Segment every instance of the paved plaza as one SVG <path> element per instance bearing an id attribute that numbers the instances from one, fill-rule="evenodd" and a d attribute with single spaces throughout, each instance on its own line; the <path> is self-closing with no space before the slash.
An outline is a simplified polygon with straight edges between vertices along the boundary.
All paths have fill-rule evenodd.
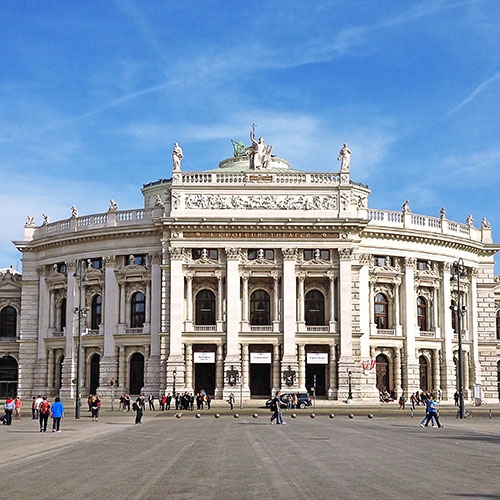
<path id="1" fill-rule="evenodd" d="M 418 424 L 424 409 L 418 409 L 413 419 L 406 412 L 345 406 L 338 408 L 333 419 L 329 410 L 318 409 L 315 418 L 311 418 L 312 409 L 296 412 L 296 419 L 284 411 L 287 426 L 269 425 L 269 412 L 262 408 L 248 409 L 239 412 L 239 417 L 221 409 L 219 418 L 215 418 L 216 409 L 202 412 L 183 412 L 181 419 L 172 412 L 145 412 L 142 425 L 134 425 L 134 413 L 104 410 L 98 422 L 93 424 L 85 411 L 77 421 L 69 408 L 60 433 L 39 433 L 37 422 L 26 415 L 11 426 L 0 426 L 2 491 L 5 499 L 36 499 L 156 499 L 160 498 L 185 499 L 281 499 L 298 498 L 321 499 L 451 499 L 464 498 L 485 499 L 500 498 L 500 416 L 499 412 L 477 412 L 471 420 L 455 420 L 453 407 L 442 413 L 443 429 L 421 429 Z"/>

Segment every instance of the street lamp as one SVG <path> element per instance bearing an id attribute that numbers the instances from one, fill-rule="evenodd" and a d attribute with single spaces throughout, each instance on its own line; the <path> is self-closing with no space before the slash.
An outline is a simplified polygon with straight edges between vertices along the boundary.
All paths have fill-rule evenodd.
<path id="1" fill-rule="evenodd" d="M 457 305 L 451 304 L 450 309 L 457 313 L 458 346 L 458 380 L 459 402 L 459 418 L 463 419 L 465 414 L 464 395 L 463 381 L 464 377 L 463 368 L 462 330 L 462 317 L 465 315 L 466 307 L 461 305 L 461 301 L 460 278 L 467 277 L 464 262 L 462 258 L 460 258 L 452 264 L 452 274 L 450 281 L 457 283 Z"/>
<path id="2" fill-rule="evenodd" d="M 173 382 L 172 395 L 175 399 L 176 395 L 176 369 L 174 369 L 173 372 Z"/>
<path id="3" fill-rule="evenodd" d="M 84 282 L 88 281 L 86 274 L 86 261 L 79 259 L 76 264 L 76 270 L 72 277 L 79 279 L 79 296 L 78 307 L 74 307 L 74 313 L 77 314 L 78 322 L 77 356 L 76 394 L 75 409 L 75 419 L 80 419 L 81 397 L 82 375 L 82 322 L 87 312 L 85 307 L 83 307 L 83 290 Z"/>

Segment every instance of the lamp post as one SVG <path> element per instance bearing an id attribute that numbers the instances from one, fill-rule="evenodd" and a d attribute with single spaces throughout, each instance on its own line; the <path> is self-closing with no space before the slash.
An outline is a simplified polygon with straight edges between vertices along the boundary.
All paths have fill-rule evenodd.
<path id="1" fill-rule="evenodd" d="M 87 280 L 86 271 L 86 261 L 79 259 L 76 264 L 76 270 L 72 277 L 79 279 L 79 294 L 78 307 L 74 309 L 74 313 L 77 314 L 78 324 L 77 351 L 77 362 L 76 385 L 75 412 L 75 419 L 80 419 L 81 399 L 82 373 L 82 324 L 83 320 L 86 315 L 86 309 L 83 305 L 83 292 L 84 284 Z"/>
<path id="2" fill-rule="evenodd" d="M 175 400 L 176 396 L 176 369 L 174 369 L 173 372 L 173 383 L 172 396 Z"/>
<path id="3" fill-rule="evenodd" d="M 348 397 L 347 402 L 350 403 L 351 403 L 353 398 L 352 391 L 352 373 L 349 369 L 348 372 Z"/>
<path id="4" fill-rule="evenodd" d="M 458 344 L 458 380 L 459 402 L 459 418 L 463 419 L 465 414 L 464 395 L 463 381 L 464 377 L 463 368 L 462 330 L 462 318 L 466 311 L 466 307 L 461 305 L 461 300 L 460 279 L 467 276 L 463 259 L 461 257 L 453 263 L 451 281 L 457 283 L 457 304 L 449 307 L 456 312 L 457 316 Z"/>

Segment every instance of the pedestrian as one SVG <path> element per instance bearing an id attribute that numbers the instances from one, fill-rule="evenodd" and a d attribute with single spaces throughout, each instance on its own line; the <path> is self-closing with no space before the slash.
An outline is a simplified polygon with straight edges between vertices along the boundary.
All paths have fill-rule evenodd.
<path id="1" fill-rule="evenodd" d="M 140 403 L 140 398 L 138 397 L 136 401 L 133 403 L 132 408 L 136 413 L 135 422 L 135 424 L 140 424 L 142 423 L 143 409 Z"/>
<path id="2" fill-rule="evenodd" d="M 416 398 L 415 393 L 412 393 L 411 397 L 410 398 L 411 406 L 412 410 L 415 410 L 415 406 L 417 401 Z"/>
<path id="3" fill-rule="evenodd" d="M 228 402 L 230 406 L 230 410 L 232 410 L 234 409 L 234 405 L 235 399 L 234 394 L 231 392 L 228 398 Z"/>
<path id="4" fill-rule="evenodd" d="M 435 398 L 431 395 L 430 395 L 427 401 L 427 416 L 424 425 L 421 421 L 420 426 L 423 427 L 428 427 L 428 425 L 431 419 L 434 418 L 435 422 L 439 428 L 445 427 L 440 423 L 439 417 L 437 411 L 437 404 L 434 399 Z"/>
<path id="5" fill-rule="evenodd" d="M 207 409 L 210 410 L 211 408 L 211 396 L 208 394 L 206 394 L 206 401 Z"/>
<path id="6" fill-rule="evenodd" d="M 277 424 L 286 424 L 283 419 L 281 405 L 281 391 L 277 391 L 277 392 L 272 402 L 271 407 L 273 414 L 270 419 L 270 423 L 273 424 L 275 419 Z"/>
<path id="7" fill-rule="evenodd" d="M 92 422 L 97 422 L 98 420 L 100 407 L 99 403 L 100 401 L 97 395 L 93 395 L 91 399 L 90 406 L 91 412 Z"/>
<path id="8" fill-rule="evenodd" d="M 454 398 L 455 406 L 459 406 L 459 403 L 460 395 L 458 391 L 458 389 L 454 394 Z"/>
<path id="9" fill-rule="evenodd" d="M 39 417 L 39 409 L 41 404 L 43 400 L 42 396 L 40 395 L 38 395 L 35 401 L 36 418 L 38 421 Z"/>
<path id="10" fill-rule="evenodd" d="M 64 416 L 64 406 L 61 402 L 59 396 L 57 396 L 51 408 L 51 414 L 53 422 L 52 432 L 61 432 L 60 427 L 61 421 Z"/>
<path id="11" fill-rule="evenodd" d="M 169 392 L 166 398 L 166 410 L 170 410 L 171 408 L 172 394 L 170 393 Z"/>
<path id="12" fill-rule="evenodd" d="M 125 394 L 124 399 L 124 411 L 126 410 L 128 413 L 130 410 L 130 398 L 129 394 Z"/>
<path id="13" fill-rule="evenodd" d="M 399 399 L 399 409 L 405 409 L 405 405 L 406 399 L 403 392 Z"/>
<path id="14" fill-rule="evenodd" d="M 5 421 L 6 425 L 11 425 L 12 423 L 12 417 L 14 412 L 15 406 L 14 400 L 10 397 L 8 397 L 5 402 L 4 406 L 5 414 Z"/>
<path id="15" fill-rule="evenodd" d="M 150 393 L 148 397 L 149 410 L 153 411 L 155 410 L 154 403 L 154 399 L 155 399 L 152 393 Z"/>
<path id="16" fill-rule="evenodd" d="M 37 408 L 36 397 L 34 396 L 32 397 L 31 410 L 32 416 L 32 420 L 36 420 L 37 418 Z"/>
<path id="17" fill-rule="evenodd" d="M 21 418 L 21 409 L 23 404 L 21 398 L 18 396 L 17 395 L 14 401 L 15 408 L 14 409 L 15 420 L 20 420 Z"/>
<path id="18" fill-rule="evenodd" d="M 46 432 L 48 420 L 50 413 L 51 406 L 47 399 L 47 396 L 44 396 L 41 403 L 39 407 L 39 416 L 40 432 Z"/>

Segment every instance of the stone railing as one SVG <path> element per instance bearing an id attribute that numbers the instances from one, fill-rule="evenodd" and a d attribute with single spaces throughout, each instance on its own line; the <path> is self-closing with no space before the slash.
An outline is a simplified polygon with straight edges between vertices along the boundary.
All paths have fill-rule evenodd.
<path id="1" fill-rule="evenodd" d="M 376 329 L 375 331 L 377 335 L 394 336 L 396 335 L 396 330 L 394 329 Z"/>
<path id="2" fill-rule="evenodd" d="M 194 325 L 194 332 L 216 332 L 217 330 L 217 325 Z"/>
<path id="3" fill-rule="evenodd" d="M 318 184 L 338 185 L 340 181 L 340 173 L 286 173 L 266 172 L 264 169 L 259 171 L 243 172 L 186 172 L 173 177 L 172 184 L 177 185 L 183 184 L 190 185 L 222 184 L 241 185 L 245 185 L 249 183 L 262 184 L 297 185 Z"/>
<path id="4" fill-rule="evenodd" d="M 390 227 L 417 230 L 422 230 L 429 233 L 434 233 L 460 237 L 470 239 L 474 241 L 480 241 L 488 243 L 492 242 L 490 227 L 476 228 L 472 225 L 452 221 L 448 219 L 400 212 L 374 209 L 368 209 L 367 214 L 370 221 L 370 226 Z"/>
<path id="5" fill-rule="evenodd" d="M 328 333 L 329 331 L 329 326 L 307 326 L 306 324 L 306 331 L 309 333 Z"/>
<path id="6" fill-rule="evenodd" d="M 52 223 L 42 225 L 36 228 L 33 235 L 34 239 L 41 238 L 67 232 L 76 232 L 91 229 L 132 225 L 139 224 L 152 218 L 151 210 L 143 209 L 134 209 L 122 211 L 109 212 L 78 217 L 74 217 Z"/>

